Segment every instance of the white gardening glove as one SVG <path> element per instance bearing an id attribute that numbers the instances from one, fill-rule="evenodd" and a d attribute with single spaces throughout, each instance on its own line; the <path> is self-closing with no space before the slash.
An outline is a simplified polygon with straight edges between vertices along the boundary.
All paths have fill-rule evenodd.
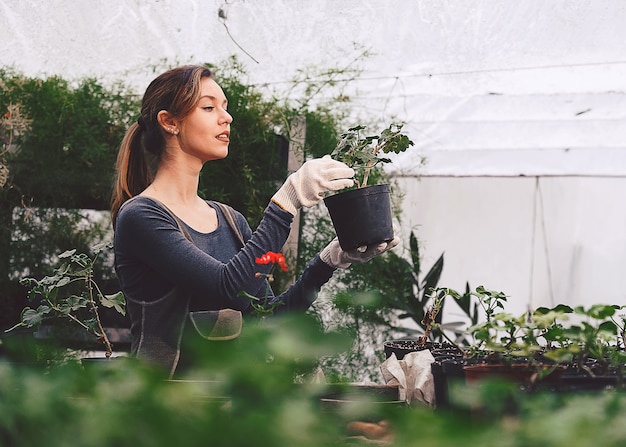
<path id="1" fill-rule="evenodd" d="M 311 207 L 324 198 L 324 192 L 340 190 L 354 185 L 354 170 L 343 163 L 332 159 L 328 154 L 324 157 L 307 161 L 295 172 L 290 175 L 285 182 L 272 198 L 272 201 L 276 203 L 282 208 L 294 215 L 296 214 L 298 209 L 302 207 Z"/>
<path id="2" fill-rule="evenodd" d="M 323 262 L 332 267 L 346 269 L 353 263 L 359 263 L 366 262 L 398 245 L 400 238 L 396 235 L 391 241 L 378 244 L 367 247 L 360 247 L 356 249 L 347 251 L 343 251 L 337 239 L 336 238 L 320 252 L 320 257 Z"/>

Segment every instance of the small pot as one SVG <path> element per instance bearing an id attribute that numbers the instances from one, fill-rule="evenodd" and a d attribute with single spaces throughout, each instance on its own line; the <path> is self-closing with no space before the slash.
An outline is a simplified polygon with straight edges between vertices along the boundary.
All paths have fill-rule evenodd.
<path id="1" fill-rule="evenodd" d="M 346 251 L 355 249 L 362 246 L 366 246 L 391 241 L 394 237 L 389 184 L 374 185 L 343 192 L 330 196 L 324 199 L 325 204 L 329 211 L 341 248 Z"/>

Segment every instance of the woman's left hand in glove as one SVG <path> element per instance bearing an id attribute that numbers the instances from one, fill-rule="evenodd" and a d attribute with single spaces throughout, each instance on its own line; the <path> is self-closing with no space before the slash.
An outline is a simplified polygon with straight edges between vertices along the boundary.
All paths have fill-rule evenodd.
<path id="1" fill-rule="evenodd" d="M 398 245 L 400 238 L 396 235 L 391 241 L 369 246 L 360 247 L 354 250 L 344 251 L 336 238 L 327 245 L 320 253 L 320 257 L 323 262 L 332 267 L 346 269 L 353 263 L 359 263 L 366 262 Z"/>

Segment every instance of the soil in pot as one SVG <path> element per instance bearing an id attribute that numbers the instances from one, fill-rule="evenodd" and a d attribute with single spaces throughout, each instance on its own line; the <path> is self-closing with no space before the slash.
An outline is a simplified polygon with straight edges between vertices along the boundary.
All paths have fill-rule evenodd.
<path id="1" fill-rule="evenodd" d="M 401 360 L 409 353 L 433 348 L 433 342 L 422 342 L 418 339 L 404 339 L 402 340 L 397 340 L 387 341 L 383 343 L 385 358 L 389 358 L 391 354 L 395 354 L 397 360 Z"/>
<path id="2" fill-rule="evenodd" d="M 390 187 L 387 183 L 383 185 L 374 185 L 343 192 L 330 196 L 324 199 L 325 204 L 329 211 L 342 250 L 352 250 L 359 247 L 371 245 L 392 240 L 394 235 L 391 208 Z"/>
<path id="3" fill-rule="evenodd" d="M 393 352 L 398 360 L 402 360 L 407 353 L 428 349 L 430 350 L 436 361 L 439 356 L 454 357 L 463 355 L 456 347 L 447 342 L 441 343 L 428 341 L 424 342 L 418 338 L 414 338 L 410 339 L 403 339 L 387 341 L 383 344 L 386 359 L 390 357 Z"/>

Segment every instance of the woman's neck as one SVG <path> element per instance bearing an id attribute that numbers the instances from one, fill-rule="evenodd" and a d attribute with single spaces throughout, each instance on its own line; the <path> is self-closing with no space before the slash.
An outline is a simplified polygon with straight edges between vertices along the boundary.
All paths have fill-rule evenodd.
<path id="1" fill-rule="evenodd" d="M 178 204 L 184 206 L 196 203 L 198 198 L 199 170 L 192 169 L 188 166 L 183 166 L 167 163 L 159 167 L 153 181 L 142 194 L 156 198 L 167 204 Z"/>

